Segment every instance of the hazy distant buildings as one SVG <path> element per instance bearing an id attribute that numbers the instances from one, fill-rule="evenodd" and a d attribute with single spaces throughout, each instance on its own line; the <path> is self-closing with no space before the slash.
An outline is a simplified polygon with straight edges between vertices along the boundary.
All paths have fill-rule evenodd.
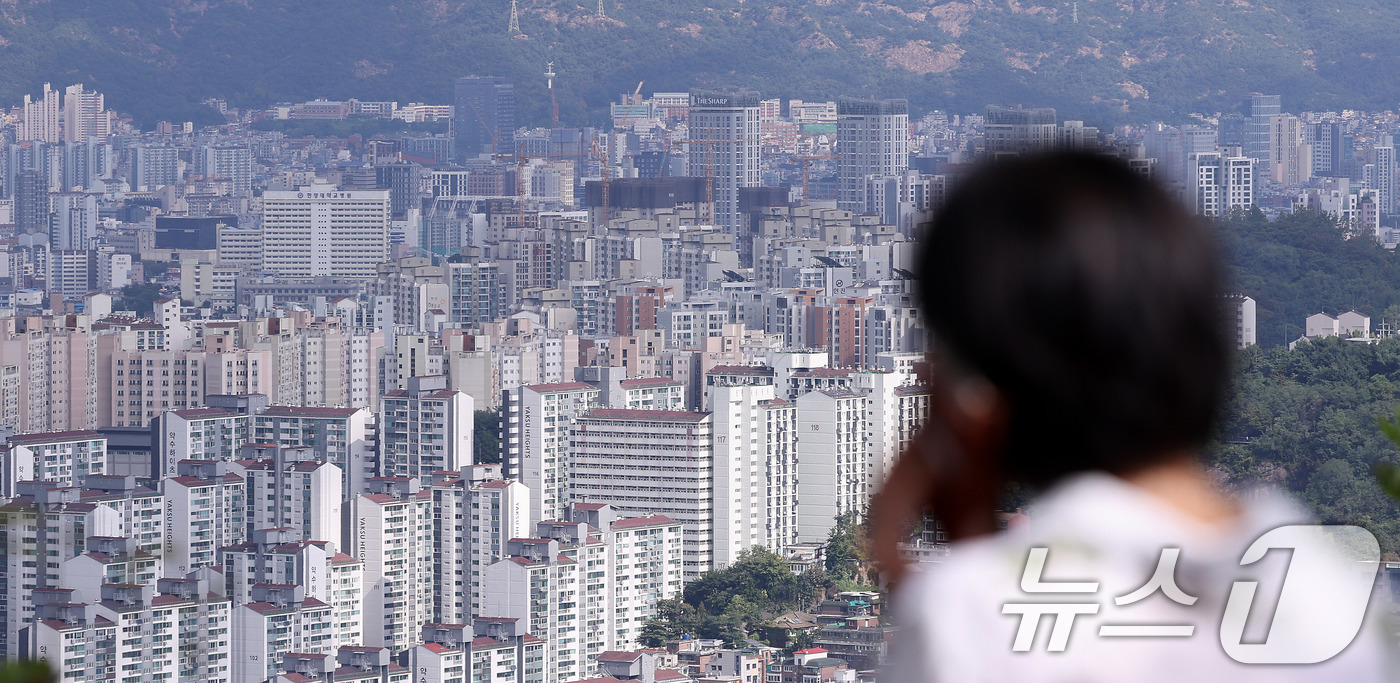
<path id="1" fill-rule="evenodd" d="M 988 153 L 1014 152 L 1020 153 L 1049 151 L 1055 148 L 1059 137 L 1056 112 L 1053 108 L 1036 108 L 1026 109 L 1021 107 L 987 106 L 984 117 L 985 148 Z"/>
<path id="2" fill-rule="evenodd" d="M 221 179 L 229 182 L 234 193 L 247 192 L 252 189 L 253 157 L 251 148 L 238 146 L 211 146 L 200 149 L 196 165 L 197 171 L 209 179 Z"/>
<path id="3" fill-rule="evenodd" d="M 1248 208 L 1254 204 L 1254 176 L 1255 164 L 1251 158 L 1240 156 L 1229 156 L 1232 153 L 1210 152 L 1194 154 L 1188 161 L 1188 199 L 1195 212 L 1204 216 L 1222 216 L 1234 208 Z"/>
<path id="4" fill-rule="evenodd" d="M 1374 189 L 1378 192 L 1377 198 L 1380 210 L 1383 215 L 1393 215 L 1395 211 L 1396 151 L 1391 136 L 1383 135 L 1379 144 L 1370 151 L 1371 161 L 1363 168 L 1363 179 L 1367 188 Z"/>
<path id="5" fill-rule="evenodd" d="M 388 260 L 388 239 L 390 215 L 389 190 L 344 191 L 327 184 L 314 184 L 295 190 L 267 191 L 263 197 L 263 270 L 283 277 L 305 279 L 316 277 L 372 278 L 377 276 L 376 266 Z"/>
<path id="6" fill-rule="evenodd" d="M 456 79 L 454 87 L 454 139 L 455 161 L 460 164 L 483 155 L 514 153 L 515 116 L 515 99 L 514 86 L 503 78 L 492 76 L 469 76 Z"/>
<path id="7" fill-rule="evenodd" d="M 1352 160 L 1352 137 L 1347 132 L 1345 124 L 1338 122 L 1322 122 L 1311 124 L 1307 128 L 1308 139 L 1311 145 L 1313 172 L 1315 176 L 1342 177 L 1347 176 L 1349 164 Z"/>
<path id="8" fill-rule="evenodd" d="M 63 139 L 68 142 L 84 142 L 93 137 L 99 142 L 105 142 L 111 131 L 111 114 L 105 110 L 104 96 L 100 92 L 85 90 L 82 84 L 74 84 L 66 88 L 63 104 Z"/>
<path id="9" fill-rule="evenodd" d="M 60 96 L 58 91 L 51 89 L 50 84 L 44 83 L 42 97 L 36 101 L 32 100 L 30 94 L 23 97 L 23 117 L 17 130 L 17 140 L 22 141 L 36 141 L 48 143 L 59 143 L 62 139 L 60 121 Z"/>
<path id="10" fill-rule="evenodd" d="M 142 146 L 136 149 L 132 169 L 131 186 L 137 190 L 154 190 L 161 186 L 177 184 L 181 179 L 178 155 L 180 151 L 173 147 Z"/>
<path id="11" fill-rule="evenodd" d="M 721 226 L 727 234 L 737 234 L 740 222 L 738 188 L 761 186 L 760 163 L 759 93 L 752 91 L 728 91 L 692 90 L 690 94 L 689 127 L 691 144 L 688 150 L 688 175 L 707 178 L 713 185 L 714 212 L 713 224 Z"/>
<path id="12" fill-rule="evenodd" d="M 873 100 L 842 98 L 837 103 L 837 140 L 838 208 L 859 213 L 867 212 L 866 190 L 868 177 L 884 178 L 898 175 L 908 168 L 908 105 L 905 99 Z"/>
<path id="13" fill-rule="evenodd" d="M 50 201 L 49 186 L 43 173 L 37 170 L 24 170 L 15 174 L 15 184 L 11 194 L 14 201 L 14 219 L 17 233 L 47 233 L 49 229 Z"/>
<path id="14" fill-rule="evenodd" d="M 1297 116 L 1282 114 L 1272 118 L 1270 122 L 1270 161 L 1269 166 L 1272 178 L 1275 182 L 1288 186 L 1298 186 L 1311 180 L 1313 155 L 1311 144 L 1306 141 L 1306 127 Z"/>
<path id="15" fill-rule="evenodd" d="M 1250 96 L 1248 103 L 1249 116 L 1246 141 L 1244 147 L 1244 155 L 1260 163 L 1262 173 L 1270 173 L 1271 159 L 1273 118 L 1281 114 L 1281 95 L 1265 95 L 1256 93 Z"/>

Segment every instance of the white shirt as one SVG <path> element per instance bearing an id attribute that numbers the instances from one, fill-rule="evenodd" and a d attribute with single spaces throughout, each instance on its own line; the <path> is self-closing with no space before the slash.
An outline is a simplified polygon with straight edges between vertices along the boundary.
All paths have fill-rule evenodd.
<path id="1" fill-rule="evenodd" d="M 1304 643 L 1314 639 L 1313 627 L 1345 632 L 1359 603 L 1347 610 L 1334 593 L 1347 572 L 1375 575 L 1376 564 L 1348 562 L 1338 554 L 1326 558 L 1325 568 L 1289 587 L 1302 586 L 1308 617 L 1269 626 L 1292 556 L 1278 549 L 1246 567 L 1239 563 L 1247 548 L 1268 530 L 1309 521 L 1306 514 L 1286 497 L 1261 492 L 1241 501 L 1242 515 L 1226 528 L 1210 527 L 1185 516 L 1144 491 L 1108 474 L 1092 473 L 1069 477 L 1041 498 L 1028 525 L 1000 534 L 954 544 L 946 562 L 910 573 L 894 597 L 892 617 L 901 629 L 883 683 L 1069 682 L 1082 683 L 1167 682 L 1342 681 L 1356 683 L 1394 678 L 1385 618 L 1391 606 L 1379 590 L 1370 601 L 1370 615 L 1354 640 L 1339 655 L 1315 665 L 1242 664 L 1229 657 L 1220 640 L 1222 618 L 1233 583 L 1240 580 L 1258 580 L 1258 590 L 1240 642 Z M 1062 652 L 1048 651 L 1055 614 L 1040 617 L 1029 652 L 1013 652 L 1023 616 L 1003 613 L 1005 605 L 1026 603 L 1097 604 L 1097 614 L 1075 614 Z M 1191 606 L 1178 603 L 1160 589 L 1134 603 L 1118 606 L 1114 598 L 1135 593 L 1155 575 L 1164 548 L 1180 548 L 1173 575 L 1181 596 L 1198 598 Z M 1033 547 L 1047 548 L 1040 582 L 1098 583 L 1094 593 L 1024 593 L 1021 586 Z M 1102 625 L 1192 625 L 1190 637 L 1110 637 L 1099 634 Z"/>

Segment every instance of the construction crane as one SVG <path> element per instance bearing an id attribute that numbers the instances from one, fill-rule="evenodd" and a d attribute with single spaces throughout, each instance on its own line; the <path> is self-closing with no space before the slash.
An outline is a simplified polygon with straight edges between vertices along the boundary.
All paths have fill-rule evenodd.
<path id="1" fill-rule="evenodd" d="M 552 124 L 552 128 L 558 128 L 559 122 L 559 112 L 553 84 L 556 75 L 553 65 L 553 60 L 547 63 L 545 75 L 547 79 L 548 87 L 551 98 Z"/>
<path id="2" fill-rule="evenodd" d="M 610 190 L 611 172 L 610 155 L 609 150 L 600 145 L 599 139 L 596 135 L 591 142 L 590 157 L 599 159 L 601 174 L 601 194 L 602 216 L 605 223 L 610 220 Z"/>
<path id="3" fill-rule="evenodd" d="M 705 213 L 701 218 L 703 224 L 713 224 L 714 198 L 714 146 L 724 144 L 745 144 L 751 141 L 746 139 L 704 139 L 700 140 L 689 140 L 682 144 L 689 145 L 700 145 L 705 147 L 705 169 L 706 189 L 705 201 L 702 207 Z"/>
<path id="4" fill-rule="evenodd" d="M 632 100 L 630 104 L 641 104 L 640 93 L 645 81 L 643 80 L 638 82 L 638 84 L 632 95 Z"/>
<path id="5" fill-rule="evenodd" d="M 517 227 L 524 227 L 526 210 L 525 201 L 525 170 L 529 159 L 529 155 L 507 154 L 500 154 L 498 146 L 498 137 L 494 129 L 486 121 L 474 103 L 467 101 L 468 105 L 491 139 L 492 145 L 492 158 L 497 161 L 514 160 L 517 166 L 516 184 L 517 210 Z"/>
<path id="6" fill-rule="evenodd" d="M 810 164 L 814 161 L 825 160 L 837 158 L 837 155 L 831 154 L 824 155 L 812 155 L 808 156 L 794 157 L 794 161 L 801 162 L 802 182 L 802 198 L 804 202 L 808 202 L 811 198 L 810 191 Z"/>

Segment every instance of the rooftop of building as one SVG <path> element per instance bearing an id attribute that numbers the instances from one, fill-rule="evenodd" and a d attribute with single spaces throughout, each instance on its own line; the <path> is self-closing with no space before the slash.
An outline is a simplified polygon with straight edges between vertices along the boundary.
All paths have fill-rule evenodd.
<path id="1" fill-rule="evenodd" d="M 263 411 L 260 416 L 267 417 L 301 417 L 324 418 L 344 418 L 352 416 L 361 410 L 357 408 L 337 408 L 302 406 L 272 406 Z"/>
<path id="2" fill-rule="evenodd" d="M 24 445 L 50 443 L 62 443 L 105 439 L 106 437 L 96 431 L 86 430 L 75 430 L 59 432 L 35 433 L 13 436 L 8 439 L 9 443 L 13 445 Z"/>
<path id="3" fill-rule="evenodd" d="M 703 412 L 657 410 L 609 409 L 595 409 L 585 414 L 584 419 L 668 422 L 700 422 L 710 417 L 710 413 Z"/>

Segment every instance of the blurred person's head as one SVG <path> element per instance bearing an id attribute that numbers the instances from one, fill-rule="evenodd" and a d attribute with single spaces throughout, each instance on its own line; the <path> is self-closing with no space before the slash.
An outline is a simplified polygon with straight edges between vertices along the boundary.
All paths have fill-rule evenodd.
<path id="1" fill-rule="evenodd" d="M 1060 153 L 1005 161 L 980 167 L 958 181 L 923 240 L 920 273 L 922 305 L 935 340 L 935 407 L 952 432 L 992 431 L 996 437 L 981 439 L 983 453 L 971 454 L 981 465 L 996 468 L 998 480 L 1045 485 L 1071 473 L 1094 470 L 1124 475 L 1193 452 L 1210 437 L 1228 375 L 1230 340 L 1223 307 L 1222 267 L 1209 229 L 1154 183 L 1112 158 L 1082 153 Z"/>

